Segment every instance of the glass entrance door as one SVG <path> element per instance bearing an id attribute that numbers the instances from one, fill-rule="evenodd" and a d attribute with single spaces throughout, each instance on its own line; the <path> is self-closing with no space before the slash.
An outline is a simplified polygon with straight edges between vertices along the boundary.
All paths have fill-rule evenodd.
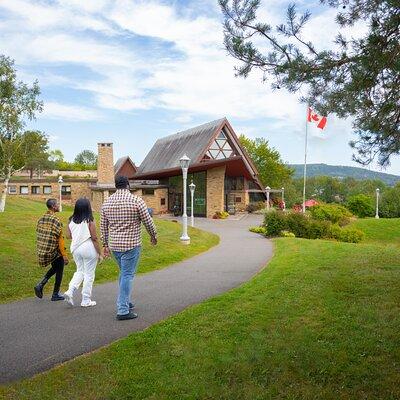
<path id="1" fill-rule="evenodd" d="M 206 171 L 199 172 L 188 174 L 187 184 L 189 185 L 192 181 L 196 186 L 194 194 L 194 215 L 200 217 L 206 217 Z M 177 214 L 182 215 L 183 205 L 182 176 L 169 177 L 169 202 L 170 212 L 176 211 Z M 191 214 L 191 197 L 189 187 L 187 187 L 187 213 L 189 217 Z"/>

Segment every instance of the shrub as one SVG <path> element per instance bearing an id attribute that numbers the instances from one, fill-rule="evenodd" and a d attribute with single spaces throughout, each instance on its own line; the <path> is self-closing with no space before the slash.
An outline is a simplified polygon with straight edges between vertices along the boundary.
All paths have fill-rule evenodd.
<path id="1" fill-rule="evenodd" d="M 296 237 L 305 238 L 309 238 L 309 232 L 310 222 L 308 217 L 302 213 L 294 212 L 287 214 L 286 223 L 286 229 L 295 234 Z"/>
<path id="2" fill-rule="evenodd" d="M 246 207 L 246 211 L 250 213 L 263 209 L 265 206 L 264 202 L 252 202 L 254 203 L 249 203 Z"/>
<path id="3" fill-rule="evenodd" d="M 283 212 L 279 211 L 270 211 L 265 214 L 264 222 L 265 230 L 267 236 L 279 236 L 281 233 L 286 227 L 286 216 Z"/>
<path id="4" fill-rule="evenodd" d="M 342 242 L 357 243 L 358 243 L 364 239 L 365 233 L 360 230 L 355 228 L 347 227 L 341 229 L 340 235 L 338 240 Z"/>
<path id="5" fill-rule="evenodd" d="M 331 236 L 331 224 L 329 221 L 317 220 L 310 220 L 307 234 L 306 238 L 313 239 L 321 239 L 330 238 Z"/>
<path id="6" fill-rule="evenodd" d="M 229 215 L 229 213 L 225 211 L 218 211 L 214 214 L 213 219 L 226 219 Z"/>
<path id="7" fill-rule="evenodd" d="M 396 218 L 400 217 L 400 184 L 398 184 L 392 188 L 388 188 L 383 192 L 380 200 L 379 209 L 379 216 L 386 218 Z"/>
<path id="8" fill-rule="evenodd" d="M 341 226 L 347 225 L 349 223 L 352 216 L 351 212 L 343 206 L 335 204 L 320 204 L 310 208 L 309 211 L 313 219 L 320 220 L 329 221 L 334 224 L 338 224 Z"/>
<path id="9" fill-rule="evenodd" d="M 292 238 L 296 237 L 295 234 L 289 231 L 285 230 L 284 229 L 281 233 L 281 236 L 284 237 L 294 237 Z"/>
<path id="10" fill-rule="evenodd" d="M 374 215 L 374 204 L 372 198 L 363 194 L 359 194 L 354 196 L 349 197 L 347 204 L 347 207 L 352 213 L 361 218 L 369 217 Z"/>
<path id="11" fill-rule="evenodd" d="M 335 224 L 334 223 L 331 227 L 330 232 L 330 237 L 337 240 L 340 240 L 340 237 L 342 229 L 339 225 Z"/>
<path id="12" fill-rule="evenodd" d="M 266 234 L 266 230 L 265 227 L 259 226 L 255 227 L 250 227 L 249 230 L 250 232 L 257 233 L 265 235 Z"/>

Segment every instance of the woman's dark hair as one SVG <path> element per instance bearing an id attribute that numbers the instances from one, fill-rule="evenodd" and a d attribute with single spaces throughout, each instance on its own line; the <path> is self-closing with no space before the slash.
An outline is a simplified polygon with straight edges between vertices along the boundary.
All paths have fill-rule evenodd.
<path id="1" fill-rule="evenodd" d="M 90 222 L 94 220 L 91 206 L 90 201 L 86 198 L 80 198 L 76 201 L 73 214 L 70 218 L 70 221 L 72 221 L 77 224 L 79 224 L 83 222 Z"/>

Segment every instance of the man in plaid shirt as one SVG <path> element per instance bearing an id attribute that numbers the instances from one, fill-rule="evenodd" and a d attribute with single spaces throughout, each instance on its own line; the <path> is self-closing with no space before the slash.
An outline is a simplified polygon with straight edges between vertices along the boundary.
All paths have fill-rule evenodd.
<path id="1" fill-rule="evenodd" d="M 104 256 L 109 256 L 112 250 L 120 269 L 119 282 L 119 292 L 117 302 L 117 320 L 124 320 L 136 318 L 137 314 L 132 311 L 133 307 L 131 300 L 132 285 L 141 250 L 141 222 L 145 226 L 151 238 L 152 245 L 157 245 L 157 235 L 156 228 L 145 203 L 141 198 L 130 193 L 128 177 L 122 176 L 117 176 L 115 180 L 115 184 L 117 191 L 106 200 L 101 209 L 101 219 L 100 223 L 101 237 L 104 249 Z"/>

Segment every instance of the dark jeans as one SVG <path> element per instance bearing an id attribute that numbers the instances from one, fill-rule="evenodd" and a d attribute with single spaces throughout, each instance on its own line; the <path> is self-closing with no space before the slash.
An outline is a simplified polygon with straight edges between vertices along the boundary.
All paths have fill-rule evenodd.
<path id="1" fill-rule="evenodd" d="M 54 274 L 55 276 L 55 282 L 54 287 L 53 294 L 58 294 L 59 292 L 63 276 L 64 264 L 64 260 L 62 256 L 60 256 L 51 263 L 51 267 L 47 272 L 44 277 L 44 280 L 47 282 Z"/>

